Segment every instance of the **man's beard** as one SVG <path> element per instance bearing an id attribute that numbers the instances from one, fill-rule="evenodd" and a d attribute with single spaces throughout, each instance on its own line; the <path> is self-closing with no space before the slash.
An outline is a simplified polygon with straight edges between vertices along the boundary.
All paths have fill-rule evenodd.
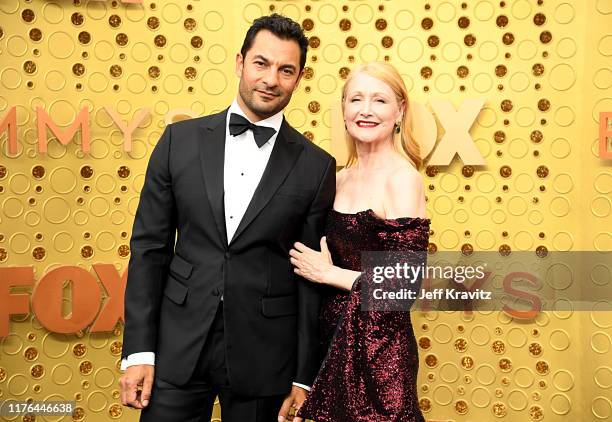
<path id="1" fill-rule="evenodd" d="M 256 87 L 252 89 L 245 88 L 241 83 L 239 86 L 239 94 L 247 107 L 255 114 L 263 119 L 267 118 L 277 113 L 285 108 L 288 104 L 291 98 L 291 93 L 285 97 L 279 96 L 279 92 L 270 91 Z M 277 96 L 276 100 L 280 100 L 280 102 L 262 103 L 262 101 L 257 101 L 254 97 L 258 95 L 254 90 L 259 90 L 268 93 L 270 93 Z"/>

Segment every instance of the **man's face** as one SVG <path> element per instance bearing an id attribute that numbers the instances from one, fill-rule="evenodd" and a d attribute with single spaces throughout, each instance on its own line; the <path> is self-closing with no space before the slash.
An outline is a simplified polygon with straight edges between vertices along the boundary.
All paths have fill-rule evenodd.
<path id="1" fill-rule="evenodd" d="M 293 40 L 282 40 L 269 31 L 262 30 L 257 33 L 250 48 L 244 57 L 238 53 L 236 59 L 236 74 L 240 77 L 238 102 L 243 110 L 252 121 L 263 120 L 277 113 L 286 107 L 301 78 L 300 65 L 300 48 L 297 42 Z"/>

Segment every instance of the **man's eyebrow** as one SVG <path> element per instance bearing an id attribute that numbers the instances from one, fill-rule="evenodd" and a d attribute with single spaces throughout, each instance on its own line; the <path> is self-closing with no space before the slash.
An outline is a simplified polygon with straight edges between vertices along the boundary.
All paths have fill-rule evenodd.
<path id="1" fill-rule="evenodd" d="M 254 60 L 261 60 L 267 63 L 270 61 L 265 57 L 261 55 L 258 54 L 253 57 Z"/>

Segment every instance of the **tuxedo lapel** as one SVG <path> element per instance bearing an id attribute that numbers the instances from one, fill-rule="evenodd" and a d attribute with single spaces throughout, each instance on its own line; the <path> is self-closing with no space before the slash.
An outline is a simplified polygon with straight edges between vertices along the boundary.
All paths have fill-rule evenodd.
<path id="1" fill-rule="evenodd" d="M 236 230 L 234 235 L 230 243 L 234 242 L 257 216 L 271 199 L 285 179 L 302 151 L 303 146 L 293 139 L 287 123 L 284 119 L 282 123 L 269 160 L 263 174 L 246 211 Z"/>
<path id="2" fill-rule="evenodd" d="M 201 127 L 200 159 L 206 191 L 210 205 L 212 209 L 216 225 L 224 245 L 227 245 L 227 239 L 224 210 L 224 166 L 225 144 L 225 131 L 226 127 L 227 109 L 225 111 L 212 116 Z"/>

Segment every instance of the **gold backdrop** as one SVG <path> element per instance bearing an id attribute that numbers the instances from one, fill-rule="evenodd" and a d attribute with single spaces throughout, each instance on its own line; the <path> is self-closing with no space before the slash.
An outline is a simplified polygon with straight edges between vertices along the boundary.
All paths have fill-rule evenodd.
<path id="1" fill-rule="evenodd" d="M 57 266 L 75 265 L 96 276 L 92 264 L 112 264 L 121 275 L 128 264 L 131 227 L 150 152 L 168 121 L 215 112 L 229 105 L 235 94 L 234 58 L 251 20 L 274 10 L 301 22 L 311 42 L 305 77 L 286 112 L 287 120 L 314 142 L 341 156 L 343 139 L 332 135 L 332 123 L 343 80 L 355 63 L 385 59 L 399 68 L 414 101 L 426 106 L 432 100 L 449 100 L 457 110 L 466 98 L 486 101 L 470 133 L 486 164 L 472 167 L 456 156 L 449 166 L 429 166 L 424 170 L 429 214 L 433 219 L 430 250 L 553 251 L 612 250 L 612 174 L 609 161 L 598 158 L 598 113 L 611 110 L 612 0 L 569 2 L 547 0 L 469 1 L 223 1 L 179 0 L 125 4 L 120 1 L 52 0 L 0 0 L 0 123 L 16 108 L 17 153 L 9 153 L 8 125 L 0 137 L 0 263 L 1 267 L 33 267 L 35 282 Z M 427 419 L 449 421 L 612 420 L 611 313 L 558 311 L 541 312 L 533 321 L 516 320 L 504 313 L 418 312 L 413 315 L 421 362 L 418 383 L 420 405 Z M 9 334 L 0 340 L 0 399 L 77 400 L 76 421 L 137 420 L 137 412 L 119 406 L 118 382 L 122 327 L 119 323 L 112 332 L 50 333 L 33 314 L 10 317 Z M 74 122 L 83 107 L 89 111 L 90 153 L 81 152 L 81 132 L 66 147 L 55 136 Z M 130 152 L 119 125 L 143 117 L 133 132 Z M 59 130 L 37 129 L 47 113 Z M 39 152 L 38 136 L 49 140 L 47 154 Z M 60 299 L 70 310 L 70 291 Z M 437 139 L 445 133 L 437 118 Z M 109 295 L 98 280 L 103 297 Z M 37 106 L 45 111 L 37 117 Z"/>

